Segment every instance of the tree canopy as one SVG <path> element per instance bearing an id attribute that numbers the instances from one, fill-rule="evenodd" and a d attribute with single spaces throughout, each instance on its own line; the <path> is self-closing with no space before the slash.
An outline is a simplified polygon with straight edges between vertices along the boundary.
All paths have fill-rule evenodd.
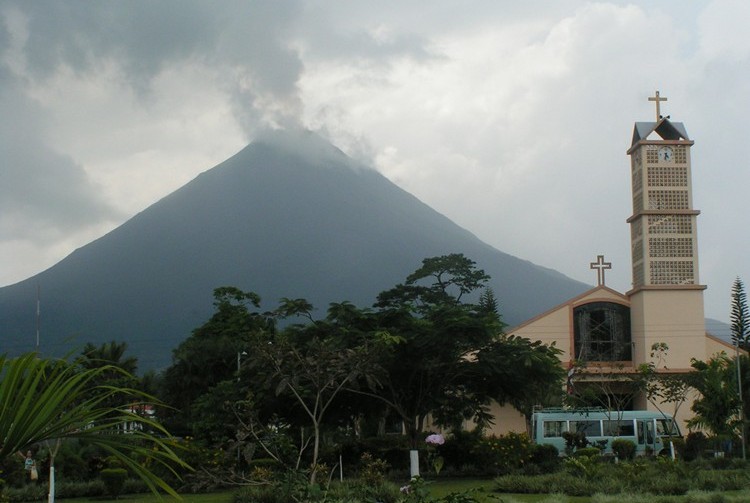
<path id="1" fill-rule="evenodd" d="M 281 424 L 310 430 L 312 440 L 311 465 L 316 465 L 322 429 L 351 427 L 373 412 L 382 417 L 387 410 L 402 421 L 411 442 L 416 447 L 427 423 L 459 428 L 469 418 L 481 427 L 493 421 L 489 411 L 490 402 L 509 403 L 523 410 L 556 387 L 559 392 L 563 374 L 556 348 L 522 338 L 503 335 L 503 324 L 493 292 L 484 288 L 489 276 L 461 253 L 428 258 L 400 284 L 379 294 L 373 308 L 360 308 L 346 301 L 331 304 L 323 320 L 313 317 L 313 307 L 304 299 L 283 298 L 275 310 L 259 313 L 259 295 L 227 286 L 215 292 L 216 313 L 175 351 L 174 364 L 165 372 L 165 400 L 183 411 L 193 425 L 203 425 L 215 433 L 193 431 L 206 442 L 241 434 L 232 427 L 231 416 L 221 415 L 233 403 L 243 402 L 243 407 L 235 407 L 236 421 L 245 424 Z M 231 364 L 240 352 L 246 353 L 241 362 L 239 375 Z"/>
<path id="2" fill-rule="evenodd" d="M 6 458 L 40 443 L 68 439 L 78 439 L 99 447 L 118 459 L 122 464 L 146 482 L 152 491 L 163 490 L 176 496 L 175 491 L 148 466 L 156 464 L 174 473 L 176 468 L 186 467 L 175 451 L 168 433 L 158 422 L 138 414 L 129 405 L 153 403 L 153 398 L 137 390 L 108 385 L 96 385 L 97 381 L 109 372 L 124 372 L 107 365 L 84 370 L 61 359 L 40 359 L 36 353 L 30 353 L 14 358 L 0 357 L 0 458 Z M 121 407 L 114 407 L 108 404 L 113 396 L 119 396 Z M 137 425 L 126 433 L 121 430 L 124 424 Z"/>

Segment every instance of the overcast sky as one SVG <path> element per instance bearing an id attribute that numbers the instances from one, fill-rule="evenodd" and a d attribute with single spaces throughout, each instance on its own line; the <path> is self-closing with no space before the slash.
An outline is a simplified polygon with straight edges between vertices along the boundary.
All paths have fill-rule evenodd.
<path id="1" fill-rule="evenodd" d="M 750 179 L 747 121 L 750 116 L 750 3 L 745 0 L 596 2 L 574 0 L 538 1 L 242 1 L 0 1 L 0 285 L 13 284 L 47 268 L 241 149 L 264 128 L 300 126 L 317 131 L 351 156 L 370 165 L 409 192 L 498 249 L 594 285 L 597 278 L 588 265 L 601 253 L 614 264 L 606 284 L 623 292 L 631 287 L 629 228 L 625 221 L 632 213 L 628 156 L 634 121 L 654 121 L 655 107 L 646 100 L 657 89 L 668 99 L 661 111 L 685 125 L 693 146 L 694 207 L 702 212 L 698 219 L 701 282 L 706 285 L 706 316 L 728 321 L 733 278 L 750 282 L 747 196 Z"/>

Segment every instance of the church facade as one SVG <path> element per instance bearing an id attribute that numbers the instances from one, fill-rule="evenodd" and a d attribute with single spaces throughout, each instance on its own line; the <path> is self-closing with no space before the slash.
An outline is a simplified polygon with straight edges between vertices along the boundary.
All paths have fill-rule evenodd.
<path id="1" fill-rule="evenodd" d="M 688 136 L 684 125 L 660 114 L 660 103 L 666 100 L 657 93 L 648 99 L 656 103 L 656 121 L 635 123 L 631 145 L 629 150 L 632 186 L 632 215 L 626 220 L 630 227 L 632 263 L 632 289 L 624 294 L 605 286 L 605 271 L 611 267 L 601 255 L 590 266 L 598 272 L 598 286 L 507 331 L 508 334 L 553 344 L 562 351 L 561 362 L 568 370 L 568 393 L 574 394 L 588 387 L 590 396 L 605 394 L 598 403 L 587 403 L 592 406 L 609 404 L 621 410 L 652 410 L 658 407 L 665 413 L 675 414 L 674 404 L 651 404 L 643 394 L 628 392 L 629 378 L 641 364 L 653 364 L 658 372 L 676 374 L 691 372 L 691 359 L 706 360 L 723 351 L 732 354 L 734 347 L 706 332 L 703 297 L 706 286 L 700 283 L 697 238 L 697 216 L 701 213 L 693 208 L 690 150 L 694 143 Z M 525 418 L 509 406 L 496 409 L 495 433 L 526 430 Z M 683 424 L 691 415 L 690 406 L 694 397 L 688 396 L 687 402 L 678 409 L 677 420 Z"/>

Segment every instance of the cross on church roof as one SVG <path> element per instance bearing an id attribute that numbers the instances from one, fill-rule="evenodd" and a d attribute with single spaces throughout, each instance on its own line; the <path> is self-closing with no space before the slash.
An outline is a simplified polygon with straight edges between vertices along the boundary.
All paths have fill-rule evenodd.
<path id="1" fill-rule="evenodd" d="M 605 283 L 605 270 L 613 268 L 611 262 L 604 262 L 604 255 L 597 255 L 597 261 L 590 263 L 590 269 L 597 269 L 598 279 L 598 285 L 602 287 Z"/>
<path id="2" fill-rule="evenodd" d="M 665 97 L 660 97 L 660 94 L 658 90 L 655 91 L 655 96 L 651 97 L 648 97 L 648 101 L 652 101 L 656 103 L 656 122 L 657 122 L 661 119 L 660 106 L 660 102 L 669 100 Z"/>

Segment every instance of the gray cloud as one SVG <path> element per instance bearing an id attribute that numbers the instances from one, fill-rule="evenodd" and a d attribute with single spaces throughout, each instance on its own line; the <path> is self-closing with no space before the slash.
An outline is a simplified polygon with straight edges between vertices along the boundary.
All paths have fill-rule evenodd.
<path id="1" fill-rule="evenodd" d="M 497 248 L 589 281 L 588 261 L 601 252 L 618 265 L 607 277 L 613 287 L 626 291 L 629 285 L 628 166 L 625 152 L 634 120 L 648 120 L 654 112 L 644 98 L 658 88 L 670 100 L 665 108 L 695 136 L 696 207 L 701 210 L 702 273 L 712 286 L 749 273 L 737 250 L 747 249 L 747 237 L 732 231 L 733 215 L 741 215 L 745 175 L 740 124 L 750 105 L 744 92 L 750 48 L 740 26 L 748 9 L 742 0 L 715 0 L 710 5 L 628 0 L 431 1 L 293 0 L 42 1 L 0 0 L 0 163 L 0 230 L 7 241 L 35 226 L 60 234 L 72 229 L 92 229 L 97 220 L 118 219 L 114 206 L 130 214 L 232 154 L 266 127 L 307 127 L 323 133 L 342 149 L 378 169 L 405 188 Z M 709 310 L 709 314 L 725 309 L 723 297 Z M 568 243 L 554 252 L 548 243 Z"/>
<path id="2" fill-rule="evenodd" d="M 140 0 L 124 2 L 112 0 L 89 2 L 78 0 L 63 2 L 49 1 L 15 3 L 24 14 L 28 36 L 23 50 L 29 71 L 36 78 L 52 78 L 62 65 L 68 66 L 78 73 L 96 73 L 103 65 L 115 62 L 124 78 L 140 93 L 148 95 L 150 81 L 167 66 L 194 63 L 209 65 L 221 76 L 216 79 L 233 95 L 238 117 L 252 131 L 256 122 L 288 120 L 298 112 L 297 81 L 303 66 L 289 43 L 289 27 L 300 9 L 294 0 L 274 2 L 246 1 L 189 2 L 174 0 L 155 2 Z"/>
<path id="3" fill-rule="evenodd" d="M 42 243 L 78 229 L 107 220 L 119 220 L 124 217 L 102 198 L 100 189 L 91 182 L 84 169 L 68 156 L 55 151 L 46 145 L 44 127 L 36 118 L 36 106 L 25 97 L 14 83 L 7 79 L 0 92 L 0 108 L 15 121 L 0 121 L 0 207 L 0 240 L 28 240 Z"/>

